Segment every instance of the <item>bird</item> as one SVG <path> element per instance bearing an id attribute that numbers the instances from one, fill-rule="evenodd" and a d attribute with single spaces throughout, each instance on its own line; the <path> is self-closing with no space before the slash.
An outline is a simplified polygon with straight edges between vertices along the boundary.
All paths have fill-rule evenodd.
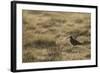
<path id="1" fill-rule="evenodd" d="M 83 44 L 74 38 L 73 37 L 73 36 L 68 37 L 70 38 L 70 43 L 74 46 L 79 45 Z"/>

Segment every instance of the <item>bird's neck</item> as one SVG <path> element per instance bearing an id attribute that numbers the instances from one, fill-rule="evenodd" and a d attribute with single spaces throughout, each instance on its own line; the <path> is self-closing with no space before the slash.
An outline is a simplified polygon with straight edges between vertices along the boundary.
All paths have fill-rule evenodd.
<path id="1" fill-rule="evenodd" d="M 71 39 L 73 39 L 72 35 L 70 38 Z"/>

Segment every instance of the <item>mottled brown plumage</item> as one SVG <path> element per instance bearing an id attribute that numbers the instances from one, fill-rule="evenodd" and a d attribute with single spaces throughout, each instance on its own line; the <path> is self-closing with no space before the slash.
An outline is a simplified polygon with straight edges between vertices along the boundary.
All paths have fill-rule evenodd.
<path id="1" fill-rule="evenodd" d="M 71 35 L 70 37 L 70 42 L 73 46 L 77 45 L 81 45 L 82 43 L 81 44 L 78 40 L 74 39 Z"/>

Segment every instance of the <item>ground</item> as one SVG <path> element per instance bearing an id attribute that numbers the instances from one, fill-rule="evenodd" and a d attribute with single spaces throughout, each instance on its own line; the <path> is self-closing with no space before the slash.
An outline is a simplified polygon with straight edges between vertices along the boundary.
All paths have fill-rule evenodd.
<path id="1" fill-rule="evenodd" d="M 91 23 L 91 14 L 87 13 L 69 12 L 61 12 L 43 11 L 27 10 L 23 10 L 22 12 L 23 28 L 23 43 L 22 56 L 22 60 L 24 63 L 29 62 L 37 62 L 54 61 L 59 61 L 76 60 L 83 60 L 90 59 L 91 57 Z M 72 35 L 77 38 L 75 39 L 79 41 L 83 44 L 79 45 L 73 46 L 70 41 L 70 40 L 69 36 L 73 36 Z"/>

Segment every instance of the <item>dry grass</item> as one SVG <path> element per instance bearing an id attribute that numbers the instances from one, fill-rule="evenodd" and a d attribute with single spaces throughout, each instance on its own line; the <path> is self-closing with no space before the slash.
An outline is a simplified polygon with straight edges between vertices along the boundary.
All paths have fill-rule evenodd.
<path id="1" fill-rule="evenodd" d="M 90 22 L 91 18 L 89 17 L 92 16 L 88 13 L 84 13 L 66 12 L 57 12 L 41 11 L 23 10 L 23 29 L 23 56 L 22 54 L 23 59 L 22 60 L 24 63 L 29 62 L 37 62 L 52 61 L 56 61 L 73 60 L 81 60 L 90 59 L 91 57 L 91 49 L 90 45 L 91 43 L 90 39 L 91 34 L 90 29 L 91 29 Z M 73 34 L 77 36 L 77 40 L 78 40 L 84 44 L 80 45 L 77 45 L 73 47 L 72 46 L 69 40 L 69 37 L 67 40 L 66 38 L 71 35 L 73 35 Z"/>

